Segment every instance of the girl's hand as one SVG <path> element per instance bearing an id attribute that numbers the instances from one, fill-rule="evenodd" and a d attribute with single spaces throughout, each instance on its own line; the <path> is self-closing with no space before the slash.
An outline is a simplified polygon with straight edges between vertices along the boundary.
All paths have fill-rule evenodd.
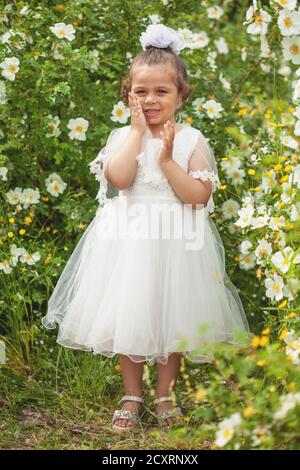
<path id="1" fill-rule="evenodd" d="M 163 136 L 163 145 L 158 157 L 158 160 L 159 164 L 167 162 L 171 160 L 172 160 L 173 152 L 173 144 L 175 136 L 175 122 L 173 121 L 168 120 L 164 125 L 164 131 L 159 133 Z"/>
<path id="2" fill-rule="evenodd" d="M 138 98 L 134 93 L 130 92 L 129 92 L 128 96 L 131 115 L 131 126 L 132 128 L 137 130 L 142 133 L 146 132 L 147 126 L 147 122 L 140 102 Z"/>

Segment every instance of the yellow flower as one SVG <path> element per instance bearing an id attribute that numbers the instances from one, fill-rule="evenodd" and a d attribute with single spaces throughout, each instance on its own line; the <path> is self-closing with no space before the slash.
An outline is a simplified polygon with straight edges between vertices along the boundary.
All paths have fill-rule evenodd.
<path id="1" fill-rule="evenodd" d="M 14 237 L 14 233 L 10 231 L 7 233 L 7 234 L 9 238 L 10 238 Z"/>
<path id="2" fill-rule="evenodd" d="M 77 224 L 77 226 L 79 229 L 83 229 L 85 226 L 86 225 L 80 222 L 81 223 Z"/>
<path id="3" fill-rule="evenodd" d="M 280 184 L 281 183 L 288 181 L 289 178 L 288 175 L 285 175 L 283 176 L 279 179 Z"/>
<path id="4" fill-rule="evenodd" d="M 185 124 L 192 125 L 193 121 L 193 118 L 191 117 L 187 117 L 185 121 L 187 123 Z"/>
<path id="5" fill-rule="evenodd" d="M 207 395 L 207 393 L 205 389 L 201 388 L 197 390 L 195 394 L 195 399 L 198 400 L 203 400 Z"/>
<path id="6" fill-rule="evenodd" d="M 260 346 L 264 347 L 265 346 L 269 343 L 269 337 L 264 335 L 260 338 Z"/>
<path id="7" fill-rule="evenodd" d="M 279 307 L 277 308 L 284 308 L 287 304 L 287 300 L 285 300 L 277 306 Z"/>
<path id="8" fill-rule="evenodd" d="M 58 4 L 53 7 L 53 9 L 57 11 L 62 13 L 65 12 L 65 6 L 62 4 Z"/>
<path id="9" fill-rule="evenodd" d="M 298 156 L 295 154 L 294 153 L 291 157 L 291 159 L 293 163 L 297 163 L 298 161 Z"/>
<path id="10" fill-rule="evenodd" d="M 269 387 L 269 389 L 270 393 L 274 393 L 276 391 L 276 387 L 273 385 Z"/>
<path id="11" fill-rule="evenodd" d="M 221 160 L 226 160 L 224 161 L 228 160 L 228 157 L 222 157 Z"/>
<path id="12" fill-rule="evenodd" d="M 281 171 L 282 168 L 282 164 L 280 163 L 275 165 L 274 164 L 274 168 L 273 166 L 275 172 L 277 172 Z"/>
<path id="13" fill-rule="evenodd" d="M 285 315 L 284 319 L 287 319 L 296 318 L 297 314 L 294 312 L 290 312 L 289 314 Z"/>
<path id="14" fill-rule="evenodd" d="M 294 392 L 296 390 L 296 386 L 295 382 L 291 382 L 291 383 L 287 385 L 287 388 L 290 390 L 288 391 Z"/>
<path id="15" fill-rule="evenodd" d="M 267 328 L 262 331 L 263 336 L 264 335 L 269 335 L 271 331 L 270 327 Z"/>
<path id="16" fill-rule="evenodd" d="M 257 348 L 260 344 L 260 338 L 259 336 L 255 336 L 252 340 L 251 345 L 253 348 Z"/>
<path id="17" fill-rule="evenodd" d="M 287 125 L 282 123 L 277 123 L 268 121 L 267 124 L 274 127 L 284 127 Z"/>
<path id="18" fill-rule="evenodd" d="M 292 168 L 293 167 L 289 164 L 288 164 L 284 167 L 284 171 L 287 173 L 291 172 Z"/>
<path id="19" fill-rule="evenodd" d="M 9 217 L 9 221 L 12 225 L 15 221 L 15 220 L 12 216 L 10 219 Z"/>
<path id="20" fill-rule="evenodd" d="M 24 219 L 24 224 L 26 225 L 28 225 L 32 222 L 32 218 L 28 216 L 27 215 Z"/>
<path id="21" fill-rule="evenodd" d="M 285 338 L 288 332 L 288 330 L 285 326 L 281 331 L 279 335 L 279 339 L 282 340 Z"/>
<path id="22" fill-rule="evenodd" d="M 25 229 L 20 229 L 19 232 L 20 235 L 24 235 L 26 231 Z"/>
<path id="23" fill-rule="evenodd" d="M 118 372 L 122 371 L 121 370 L 121 366 L 122 365 L 118 364 L 115 366 L 115 370 Z"/>
<path id="24" fill-rule="evenodd" d="M 280 162 L 284 162 L 285 161 L 287 157 L 282 155 L 283 156 L 279 156 L 279 160 Z"/>
<path id="25" fill-rule="evenodd" d="M 251 417 L 255 412 L 254 408 L 252 408 L 254 407 L 250 405 L 248 406 L 244 409 L 243 413 L 245 417 Z"/>
<path id="26" fill-rule="evenodd" d="M 263 367 L 265 366 L 266 362 L 265 360 L 260 360 L 257 362 L 257 366 L 262 368 Z"/>
<path id="27" fill-rule="evenodd" d="M 47 197 L 49 196 L 43 196 L 42 199 L 43 201 L 47 202 L 49 198 Z"/>
<path id="28" fill-rule="evenodd" d="M 53 229 L 52 233 L 54 234 L 58 232 L 58 229 Z"/>
<path id="29" fill-rule="evenodd" d="M 219 187 L 221 190 L 225 190 L 227 187 L 227 185 L 222 185 Z"/>
<path id="30" fill-rule="evenodd" d="M 249 175 L 255 175 L 256 172 L 255 169 L 249 169 L 248 172 Z"/>

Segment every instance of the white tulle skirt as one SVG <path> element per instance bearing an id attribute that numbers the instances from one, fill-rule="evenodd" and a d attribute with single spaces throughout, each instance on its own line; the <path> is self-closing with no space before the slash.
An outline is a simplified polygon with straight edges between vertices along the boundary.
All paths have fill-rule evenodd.
<path id="1" fill-rule="evenodd" d="M 224 248 L 215 224 L 204 209 L 200 222 L 203 245 L 201 249 L 187 249 L 187 238 L 163 238 L 160 231 L 159 238 L 134 238 L 108 235 L 107 229 L 111 229 L 111 234 L 116 234 L 117 220 L 129 220 L 124 211 L 124 201 L 117 195 L 98 211 L 76 246 L 59 279 L 48 302 L 48 311 L 42 321 L 45 328 L 53 328 L 59 323 L 57 342 L 64 347 L 78 349 L 112 357 L 116 354 L 126 355 L 136 362 L 146 361 L 150 366 L 157 362 L 166 364 L 170 353 L 181 352 L 187 359 L 198 363 L 211 361 L 213 355 L 204 349 L 206 344 L 224 342 L 236 343 L 236 332 L 250 332 L 242 304 L 236 288 L 229 279 L 225 271 Z M 154 204 L 169 204 L 174 201 L 148 199 L 144 197 L 139 199 L 148 210 Z M 127 209 L 138 200 L 133 197 L 126 200 Z M 130 219 L 132 223 L 142 222 L 140 214 Z"/>

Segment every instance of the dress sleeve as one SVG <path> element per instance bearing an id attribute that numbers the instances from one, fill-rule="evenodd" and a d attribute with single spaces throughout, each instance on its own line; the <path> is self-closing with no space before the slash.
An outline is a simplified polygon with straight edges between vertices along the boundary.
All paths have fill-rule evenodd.
<path id="1" fill-rule="evenodd" d="M 198 178 L 205 182 L 209 182 L 208 187 L 214 192 L 220 185 L 216 163 L 213 152 L 207 140 L 199 130 L 196 137 L 196 143 L 194 147 L 193 151 L 189 159 L 188 166 L 188 174 L 194 178 Z"/>
<path id="2" fill-rule="evenodd" d="M 109 135 L 106 144 L 99 152 L 97 156 L 93 161 L 89 163 L 90 173 L 95 175 L 96 180 L 100 182 L 100 188 L 96 197 L 96 198 L 101 206 L 108 200 L 106 196 L 107 190 L 107 184 L 108 182 L 105 175 L 105 171 L 110 160 L 124 142 L 128 134 L 129 129 L 122 127 L 124 128 L 117 128 L 112 130 Z"/>

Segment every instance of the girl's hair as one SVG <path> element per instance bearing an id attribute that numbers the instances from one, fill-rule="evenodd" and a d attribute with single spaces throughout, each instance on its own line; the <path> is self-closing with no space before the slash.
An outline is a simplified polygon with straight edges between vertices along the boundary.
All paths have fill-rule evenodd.
<path id="1" fill-rule="evenodd" d="M 133 73 L 136 66 L 147 64 L 147 65 L 158 64 L 166 64 L 167 61 L 172 65 L 175 71 L 175 81 L 178 91 L 182 97 L 182 102 L 186 102 L 191 91 L 191 87 L 188 83 L 187 71 L 185 64 L 181 58 L 175 53 L 171 47 L 163 48 L 159 48 L 149 45 L 151 46 L 146 46 L 146 50 L 136 55 L 131 64 L 128 78 L 122 81 L 121 90 L 121 95 L 126 106 L 129 106 L 128 94 L 131 90 Z M 181 111 L 182 104 L 175 111 L 175 115 Z"/>

